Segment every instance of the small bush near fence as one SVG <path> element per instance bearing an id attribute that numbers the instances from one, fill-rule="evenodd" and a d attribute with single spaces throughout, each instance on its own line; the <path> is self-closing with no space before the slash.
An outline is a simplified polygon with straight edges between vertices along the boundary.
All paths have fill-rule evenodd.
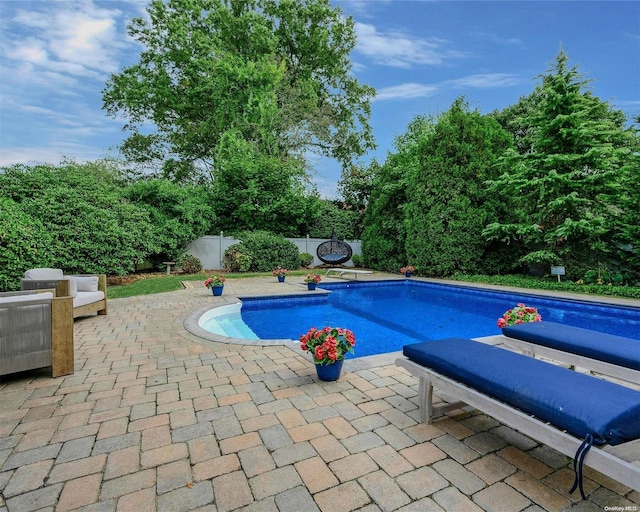
<path id="1" fill-rule="evenodd" d="M 225 270 L 232 272 L 238 271 L 267 272 L 272 270 L 278 266 L 291 269 L 298 268 L 300 262 L 298 249 L 295 244 L 287 240 L 282 236 L 261 231 L 241 233 L 238 237 L 243 243 L 235 244 L 226 250 L 224 256 L 224 262 Z"/>
<path id="2" fill-rule="evenodd" d="M 308 268 L 312 263 L 314 259 L 314 255 L 307 253 L 301 253 L 300 255 L 299 253 L 300 266 L 304 268 Z"/>
<path id="3" fill-rule="evenodd" d="M 223 261 L 224 270 L 228 272 L 247 272 L 251 269 L 252 257 L 249 250 L 240 243 L 237 244 L 234 244 L 227 249 L 224 254 Z"/>
<path id="4" fill-rule="evenodd" d="M 192 255 L 186 255 L 182 260 L 181 267 L 184 273 L 189 274 L 195 274 L 200 272 L 203 268 L 201 261 L 196 257 Z"/>

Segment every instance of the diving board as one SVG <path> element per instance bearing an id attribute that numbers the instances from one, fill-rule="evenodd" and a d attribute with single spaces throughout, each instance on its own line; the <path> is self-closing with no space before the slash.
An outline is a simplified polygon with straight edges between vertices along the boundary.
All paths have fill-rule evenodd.
<path id="1" fill-rule="evenodd" d="M 361 270 L 345 268 L 329 268 L 326 273 L 328 276 L 330 272 L 334 272 L 339 274 L 338 277 L 342 277 L 346 273 L 350 273 L 354 274 L 355 280 L 359 274 L 372 274 L 374 271 L 366 270 Z"/>

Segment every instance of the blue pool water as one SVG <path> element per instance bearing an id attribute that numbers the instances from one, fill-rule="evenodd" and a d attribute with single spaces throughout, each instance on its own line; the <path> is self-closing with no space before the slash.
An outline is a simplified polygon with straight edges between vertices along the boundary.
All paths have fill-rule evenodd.
<path id="1" fill-rule="evenodd" d="M 640 309 L 538 297 L 532 295 L 490 291 L 405 280 L 393 282 L 341 283 L 322 284 L 332 294 L 278 298 L 242 298 L 242 319 L 260 339 L 297 339 L 311 327 L 337 326 L 351 329 L 356 336 L 355 358 L 401 350 L 404 344 L 449 337 L 478 337 L 500 334 L 501 330 L 496 326 L 497 319 L 507 310 L 521 302 L 538 308 L 542 319 L 633 338 L 640 339 Z"/>

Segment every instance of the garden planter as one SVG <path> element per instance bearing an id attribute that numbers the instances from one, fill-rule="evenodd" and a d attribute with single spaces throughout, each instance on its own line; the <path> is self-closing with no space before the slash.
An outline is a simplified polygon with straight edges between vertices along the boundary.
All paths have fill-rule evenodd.
<path id="1" fill-rule="evenodd" d="M 308 290 L 315 290 L 317 285 L 316 283 L 307 283 L 307 286 Z"/>
<path id="2" fill-rule="evenodd" d="M 315 365 L 318 378 L 322 381 L 328 381 L 326 382 L 336 381 L 339 379 L 342 370 L 344 359 L 341 359 L 332 364 L 324 365 L 317 364 Z"/>
<path id="3" fill-rule="evenodd" d="M 277 276 L 278 282 L 284 282 L 285 280 L 285 276 Z"/>
<path id="4" fill-rule="evenodd" d="M 211 287 L 213 295 L 216 296 L 221 296 L 223 292 L 224 285 L 220 285 L 222 286 L 215 286 Z"/>

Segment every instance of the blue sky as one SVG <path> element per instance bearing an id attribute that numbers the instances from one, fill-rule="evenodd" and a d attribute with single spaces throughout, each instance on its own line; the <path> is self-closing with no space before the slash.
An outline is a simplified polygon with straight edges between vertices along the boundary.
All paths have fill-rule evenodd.
<path id="1" fill-rule="evenodd" d="M 591 83 L 592 93 L 630 115 L 640 114 L 640 1 L 540 1 L 463 2 L 459 1 L 331 0 L 355 20 L 358 43 L 352 54 L 353 71 L 360 81 L 376 88 L 378 94 L 372 105 L 371 121 L 378 148 L 362 159 L 364 163 L 374 157 L 383 162 L 395 139 L 416 115 L 437 115 L 447 110 L 456 97 L 464 95 L 471 106 L 485 113 L 505 108 L 531 92 L 538 82 L 536 77 L 549 69 L 561 46 Z M 118 156 L 116 147 L 125 139 L 121 121 L 107 118 L 102 108 L 101 92 L 109 75 L 136 61 L 140 47 L 125 34 L 129 18 L 144 14 L 145 1 L 51 0 L 0 0 L 0 166 L 22 163 L 59 163 L 64 156 L 79 161 Z M 333 161 L 318 159 L 314 161 L 313 180 L 326 198 L 335 196 L 341 168 Z"/>

